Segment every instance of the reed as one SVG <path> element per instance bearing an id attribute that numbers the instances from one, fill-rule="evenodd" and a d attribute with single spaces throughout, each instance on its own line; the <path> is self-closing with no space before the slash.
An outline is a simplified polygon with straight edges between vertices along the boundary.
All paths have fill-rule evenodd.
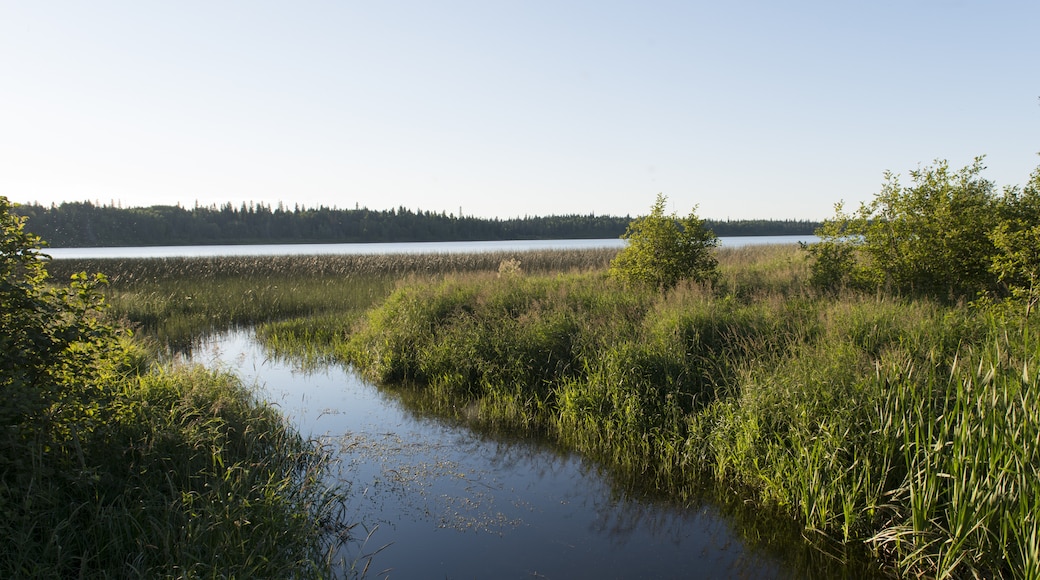
<path id="1" fill-rule="evenodd" d="M 357 255 L 306 255 L 151 258 L 69 259 L 53 260 L 48 263 L 48 271 L 56 278 L 65 279 L 72 274 L 82 271 L 105 273 L 114 287 L 131 288 L 138 284 L 187 280 L 219 282 L 237 278 L 253 280 L 296 278 L 350 278 L 362 276 L 391 276 L 459 273 L 470 272 L 497 272 L 503 261 L 516 260 L 523 271 L 530 273 L 544 273 L 571 270 L 603 269 L 617 253 L 616 249 L 505 251 L 470 253 L 436 253 Z"/>

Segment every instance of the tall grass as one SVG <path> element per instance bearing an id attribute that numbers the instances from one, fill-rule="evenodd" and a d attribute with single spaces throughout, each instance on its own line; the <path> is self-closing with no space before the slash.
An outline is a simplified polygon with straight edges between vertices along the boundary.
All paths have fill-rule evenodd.
<path id="1" fill-rule="evenodd" d="M 156 262 L 109 269 L 111 301 L 128 317 L 145 325 L 152 306 L 135 305 L 133 298 L 154 291 L 172 319 L 190 302 L 200 304 L 193 333 L 213 319 L 221 324 L 269 321 L 259 333 L 278 350 L 348 360 L 376 381 L 408 389 L 415 404 L 487 428 L 516 430 L 547 436 L 612 466 L 622 479 L 641 482 L 679 499 L 698 495 L 706 478 L 749 502 L 786 515 L 824 552 L 866 551 L 895 576 L 1040 578 L 1037 515 L 1040 505 L 1040 403 L 1037 399 L 1040 349 L 1038 321 L 1000 310 L 848 294 L 820 296 L 806 288 L 807 270 L 801 254 L 789 246 L 718 250 L 721 277 L 715 286 L 683 285 L 665 294 L 619 285 L 603 273 L 612 251 L 591 260 L 552 258 L 540 263 L 528 255 L 454 256 L 373 258 L 307 259 L 184 262 L 182 273 L 165 278 Z M 65 264 L 75 270 L 107 267 Z M 251 289 L 258 305 L 247 310 Z M 175 276 L 189 279 L 178 288 Z"/>
<path id="2" fill-rule="evenodd" d="M 600 273 L 512 279 L 470 275 L 400 287 L 364 319 L 339 352 L 378 382 L 416 385 L 426 393 L 426 405 L 480 425 L 509 426 L 543 433 L 679 497 L 694 493 L 705 475 L 798 521 L 818 544 L 862 546 L 896 574 L 1032 578 L 1040 574 L 1037 544 L 1039 407 L 1036 369 L 1040 362 L 1036 323 L 993 311 L 854 295 L 817 297 L 798 281 L 806 273 L 796 254 L 765 248 L 756 258 L 733 252 L 728 258 L 752 262 L 732 270 L 713 288 L 685 286 L 663 295 L 616 284 Z"/>
<path id="3" fill-rule="evenodd" d="M 142 578 L 248 577 L 252 578 L 327 577 L 336 570 L 335 553 L 346 531 L 341 518 L 342 492 L 329 486 L 325 473 L 330 460 L 320 443 L 304 440 L 273 407 L 259 402 L 234 376 L 196 368 L 151 371 L 113 384 L 103 423 L 76 439 L 76 447 L 67 455 L 58 455 L 54 449 L 28 447 L 33 464 L 18 472 L 19 483 L 0 488 L 0 535 L 6 542 L 0 553 L 0 576 L 7 578 L 117 577 Z M 11 472 L 3 480 L 11 484 Z"/>
<path id="4" fill-rule="evenodd" d="M 187 349 L 199 335 L 226 328 L 294 318 L 306 319 L 334 313 L 342 317 L 358 313 L 386 296 L 399 279 L 474 272 L 497 272 L 503 262 L 511 261 L 522 271 L 532 273 L 603 268 L 618 250 L 608 249 L 586 249 L 462 254 L 432 254 L 295 256 L 52 260 L 47 267 L 54 279 L 63 280 L 80 271 L 105 273 L 110 283 L 106 292 L 114 312 L 166 344 Z"/>

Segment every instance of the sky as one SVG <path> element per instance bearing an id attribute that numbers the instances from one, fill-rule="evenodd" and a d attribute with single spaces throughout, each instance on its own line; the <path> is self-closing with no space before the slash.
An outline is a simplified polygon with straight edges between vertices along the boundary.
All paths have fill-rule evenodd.
<path id="1" fill-rule="evenodd" d="M 852 208 L 879 192 L 886 169 L 902 176 L 942 158 L 956 169 L 985 154 L 985 176 L 1000 186 L 1023 185 L 1040 162 L 1040 2 L 944 0 L 816 1 L 396 1 L 0 1 L 0 194 L 17 203 L 83 201 L 128 206 L 260 203 L 289 206 L 420 210 L 496 218 L 574 214 L 645 215 L 660 192 L 668 197 L 670 211 L 713 219 L 824 219 L 840 200 Z"/>

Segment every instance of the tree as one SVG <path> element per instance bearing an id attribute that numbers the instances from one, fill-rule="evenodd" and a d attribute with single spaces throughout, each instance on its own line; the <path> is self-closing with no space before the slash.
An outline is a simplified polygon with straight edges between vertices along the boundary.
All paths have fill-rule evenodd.
<path id="1" fill-rule="evenodd" d="M 628 241 L 627 247 L 623 248 L 610 265 L 610 274 L 620 280 L 648 285 L 664 289 L 673 287 L 681 280 L 711 281 L 717 276 L 717 260 L 712 250 L 718 245 L 718 239 L 695 214 L 695 209 L 685 218 L 665 214 L 666 196 L 659 193 L 649 215 L 637 218 L 631 222 L 622 238 Z"/>

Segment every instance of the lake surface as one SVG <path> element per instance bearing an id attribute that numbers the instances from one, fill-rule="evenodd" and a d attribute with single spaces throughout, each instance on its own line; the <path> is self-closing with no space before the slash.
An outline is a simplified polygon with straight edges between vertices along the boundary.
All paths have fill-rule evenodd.
<path id="1" fill-rule="evenodd" d="M 535 441 L 491 439 L 463 427 L 415 414 L 392 394 L 366 382 L 340 365 L 309 370 L 269 356 L 248 331 L 237 331 L 210 338 L 192 352 L 193 361 L 234 371 L 287 414 L 304 434 L 325 437 L 340 453 L 339 477 L 349 484 L 349 519 L 360 523 L 342 555 L 346 561 L 371 562 L 368 578 L 770 578 L 835 577 L 835 571 L 807 575 L 802 556 L 748 544 L 721 510 L 709 503 L 685 508 L 620 492 L 605 473 L 581 458 Z"/>
<path id="2" fill-rule="evenodd" d="M 183 246 L 110 247 L 76 248 L 47 248 L 43 251 L 54 259 L 69 258 L 136 258 L 297 255 L 350 254 L 443 253 L 469 253 L 503 251 L 520 251 L 556 249 L 622 248 L 626 242 L 619 238 L 605 239 L 484 241 L 466 242 L 363 243 L 345 244 L 283 244 Z M 814 236 L 740 236 L 742 237 L 720 237 L 720 247 L 736 247 L 758 244 L 792 244 L 802 241 L 810 242 L 819 239 Z"/>

